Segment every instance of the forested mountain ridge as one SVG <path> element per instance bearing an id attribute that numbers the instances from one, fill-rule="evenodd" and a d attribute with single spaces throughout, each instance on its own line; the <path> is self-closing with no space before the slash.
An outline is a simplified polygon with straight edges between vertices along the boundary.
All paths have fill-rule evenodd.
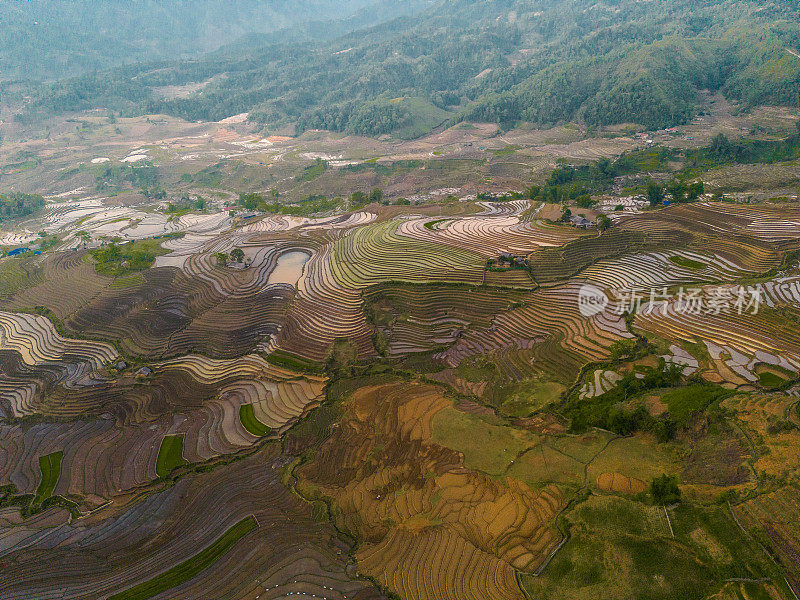
<path id="1" fill-rule="evenodd" d="M 463 119 L 511 124 L 522 120 L 544 125 L 573 119 L 597 126 L 631 121 L 653 128 L 685 122 L 697 112 L 699 89 L 719 90 L 747 107 L 759 104 L 797 105 L 800 82 L 800 60 L 788 50 L 800 48 L 800 6 L 787 0 L 757 1 L 672 0 L 668 2 L 561 0 L 518 1 L 514 0 L 448 0 L 421 12 L 330 39 L 313 28 L 226 47 L 199 60 L 121 69 L 57 83 L 37 91 L 31 111 L 60 112 L 105 106 L 126 113 L 167 113 L 193 120 L 218 120 L 244 111 L 270 128 L 294 123 L 299 129 L 318 128 L 375 135 L 392 132 L 421 121 L 424 125 L 409 130 L 422 131 L 445 121 Z M 211 82 L 188 98 L 163 98 L 154 93 L 155 87 L 203 81 Z"/>
<path id="2" fill-rule="evenodd" d="M 19 79 L 53 79 L 106 69 L 117 65 L 164 59 L 188 58 L 214 50 L 247 34 L 264 34 L 314 21 L 346 18 L 371 5 L 374 0 L 139 0 L 132 2 L 113 0 L 27 0 L 0 3 L 0 80 Z M 381 20 L 377 14 L 363 24 L 375 23 Z"/>

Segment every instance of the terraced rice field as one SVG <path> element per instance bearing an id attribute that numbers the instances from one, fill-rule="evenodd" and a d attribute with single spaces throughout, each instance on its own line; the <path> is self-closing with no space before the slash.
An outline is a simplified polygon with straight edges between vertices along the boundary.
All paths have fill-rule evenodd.
<path id="1" fill-rule="evenodd" d="M 560 539 L 551 523 L 565 499 L 555 485 L 536 492 L 520 481 L 494 480 L 478 471 L 465 470 L 463 459 L 434 440 L 435 419 L 452 405 L 436 387 L 396 384 L 361 388 L 346 403 L 347 417 L 311 463 L 298 472 L 314 493 L 332 496 L 340 524 L 370 541 L 362 545 L 357 555 L 359 568 L 405 598 L 523 598 L 514 578 L 514 569 L 534 570 Z M 462 576 L 469 564 L 470 577 Z"/>
<path id="2" fill-rule="evenodd" d="M 636 320 L 637 326 L 666 338 L 689 341 L 702 340 L 719 374 L 725 380 L 739 382 L 756 382 L 760 379 L 757 370 L 758 365 L 772 365 L 789 373 L 800 373 L 800 341 L 795 330 L 786 330 L 767 312 L 740 315 L 736 312 L 713 314 L 687 314 L 680 312 L 672 304 L 666 307 L 666 314 L 658 314 L 657 310 L 650 314 L 640 314 Z"/>
<path id="3" fill-rule="evenodd" d="M 122 592 L 110 596 L 108 600 L 145 600 L 164 592 L 190 580 L 209 567 L 243 537 L 259 526 L 256 520 L 251 516 L 240 521 L 229 529 L 218 539 L 195 556 L 147 581 Z"/>
<path id="4" fill-rule="evenodd" d="M 334 243 L 331 270 L 336 282 L 345 288 L 358 289 L 387 281 L 399 281 L 413 283 L 446 282 L 481 284 L 483 274 L 483 262 L 477 254 L 468 249 L 457 249 L 422 241 L 403 235 L 403 227 L 407 222 L 389 221 L 357 229 Z"/>
<path id="5" fill-rule="evenodd" d="M 343 598 L 386 599 L 371 583 L 353 579 L 346 570 L 345 559 L 353 544 L 328 524 L 314 521 L 310 507 L 298 499 L 281 483 L 277 467 L 283 462 L 274 444 L 251 456 L 222 468 L 184 478 L 137 501 L 114 505 L 80 519 L 78 528 L 70 524 L 69 512 L 55 507 L 28 519 L 22 527 L 4 527 L 0 532 L 3 550 L 0 556 L 0 588 L 4 597 L 15 598 L 47 598 L 53 595 L 76 600 L 129 594 L 173 585 L 156 598 L 199 598 L 258 597 L 274 599 L 298 596 Z M 231 544 L 243 532 L 238 542 Z"/>
<path id="6" fill-rule="evenodd" d="M 312 218 L 276 215 L 239 222 L 220 215 L 185 215 L 176 219 L 89 199 L 52 205 L 45 216 L 47 232 L 82 221 L 94 241 L 100 234 L 142 240 L 178 231 L 186 235 L 149 241 L 167 250 L 148 268 L 119 277 L 103 276 L 74 238 L 39 256 L 0 258 L 0 598 L 298 598 L 378 600 L 523 600 L 527 598 L 790 598 L 798 584 L 796 492 L 800 361 L 800 274 L 793 251 L 800 250 L 800 214 L 794 206 L 699 203 L 613 216 L 614 226 L 601 234 L 542 219 L 542 208 L 526 200 L 415 206 L 371 206 L 353 213 Z M 756 314 L 687 314 L 671 299 L 660 310 L 623 314 L 621 291 L 696 287 L 709 296 L 717 286 L 761 286 L 764 304 Z M 651 482 L 663 475 L 675 477 L 682 502 L 660 506 Z M 586 283 L 606 297 L 605 309 L 586 315 L 581 303 Z M 509 271 L 491 267 L 503 252 L 525 258 Z M 579 403 L 588 421 L 580 424 L 568 409 Z M 232 262 L 232 250 L 241 248 L 245 262 Z"/>
<path id="7" fill-rule="evenodd" d="M 796 590 L 800 584 L 800 542 L 798 526 L 798 510 L 800 497 L 796 488 L 789 486 L 767 495 L 737 505 L 734 509 L 734 513 L 751 532 L 763 539 L 774 549 L 781 563 L 787 570 L 787 577 L 791 586 Z"/>

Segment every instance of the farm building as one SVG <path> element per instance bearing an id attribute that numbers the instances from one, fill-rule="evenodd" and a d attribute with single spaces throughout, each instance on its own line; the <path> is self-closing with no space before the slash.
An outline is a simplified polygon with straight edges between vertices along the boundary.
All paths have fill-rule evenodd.
<path id="1" fill-rule="evenodd" d="M 585 229 L 596 227 L 594 223 L 588 219 L 582 216 L 577 215 L 570 218 L 570 222 L 574 228 L 575 227 Z"/>

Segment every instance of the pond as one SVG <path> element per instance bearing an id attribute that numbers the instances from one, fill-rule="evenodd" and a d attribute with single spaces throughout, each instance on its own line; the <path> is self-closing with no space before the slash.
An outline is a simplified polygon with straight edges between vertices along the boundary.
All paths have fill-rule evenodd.
<path id="1" fill-rule="evenodd" d="M 295 285 L 302 274 L 303 268 L 305 264 L 310 258 L 310 254 L 303 251 L 292 251 L 279 255 L 276 266 L 270 274 L 268 278 L 267 285 L 281 283 Z"/>

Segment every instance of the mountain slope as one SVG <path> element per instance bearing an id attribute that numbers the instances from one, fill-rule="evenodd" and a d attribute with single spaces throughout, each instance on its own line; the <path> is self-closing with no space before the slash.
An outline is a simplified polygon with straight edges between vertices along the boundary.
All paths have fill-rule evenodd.
<path id="1" fill-rule="evenodd" d="M 696 112 L 698 89 L 723 90 L 730 98 L 748 105 L 767 103 L 798 105 L 800 60 L 785 50 L 800 47 L 800 9 L 795 2 L 742 0 L 675 0 L 667 2 L 560 0 L 519 1 L 515 0 L 452 0 L 441 2 L 425 11 L 329 39 L 319 27 L 228 47 L 196 61 L 157 65 L 159 69 L 138 67 L 60 83 L 40 90 L 31 109 L 60 112 L 103 106 L 130 113 L 163 112 L 191 119 L 218 119 L 246 111 L 270 128 L 295 123 L 300 129 L 319 128 L 370 134 L 386 133 L 406 128 L 417 117 L 409 105 L 445 108 L 452 117 L 504 123 L 581 120 L 591 125 L 635 122 L 654 128 L 686 121 Z M 187 98 L 164 99 L 154 92 L 155 87 L 210 81 L 209 85 Z"/>
<path id="2" fill-rule="evenodd" d="M 189 57 L 214 50 L 247 34 L 272 32 L 312 21 L 347 17 L 371 4 L 371 0 L 138 0 L 132 3 L 115 0 L 26 0 L 26 2 L 0 2 L 0 80 L 19 78 L 55 78 L 150 60 Z"/>

